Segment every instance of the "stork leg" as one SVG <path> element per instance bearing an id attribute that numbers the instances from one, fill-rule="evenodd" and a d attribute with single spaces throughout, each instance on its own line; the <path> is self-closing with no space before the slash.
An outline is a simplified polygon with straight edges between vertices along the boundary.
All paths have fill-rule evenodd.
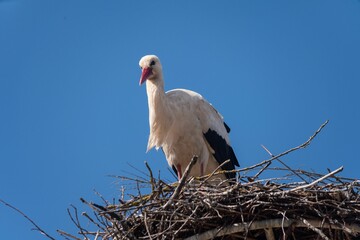
<path id="1" fill-rule="evenodd" d="M 179 182 L 180 181 L 182 177 L 181 165 L 179 164 L 177 164 L 176 166 L 178 178 Z"/>
<path id="2" fill-rule="evenodd" d="M 205 168 L 204 163 L 201 163 L 200 166 L 200 175 L 201 177 L 205 175 Z"/>

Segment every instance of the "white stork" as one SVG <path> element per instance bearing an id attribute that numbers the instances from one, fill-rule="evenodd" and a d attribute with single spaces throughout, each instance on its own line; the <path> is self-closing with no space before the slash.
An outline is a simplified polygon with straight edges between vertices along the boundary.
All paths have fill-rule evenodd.
<path id="1" fill-rule="evenodd" d="M 223 120 L 222 116 L 214 109 L 212 105 L 196 92 L 184 89 L 177 89 L 171 90 L 165 93 L 162 69 L 162 66 L 158 57 L 154 55 L 148 55 L 141 58 L 139 64 L 142 70 L 140 81 L 140 85 L 146 81 L 146 87 L 148 99 L 149 114 L 150 134 L 148 141 L 147 152 L 154 147 L 157 149 L 162 148 L 168 162 L 180 180 L 185 169 L 194 155 L 198 155 L 198 160 L 191 170 L 190 176 L 201 176 L 212 173 L 220 164 L 229 159 L 231 160 L 222 166 L 222 170 L 234 170 L 235 166 L 239 166 L 238 161 L 230 144 L 228 133 L 230 129 Z M 221 175 L 220 179 L 235 178 L 236 174 L 232 171 Z"/>

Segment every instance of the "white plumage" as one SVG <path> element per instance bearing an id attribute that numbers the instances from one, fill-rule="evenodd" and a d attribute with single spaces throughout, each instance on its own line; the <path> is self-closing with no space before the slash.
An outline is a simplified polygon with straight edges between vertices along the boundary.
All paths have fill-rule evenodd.
<path id="1" fill-rule="evenodd" d="M 180 180 L 185 169 L 194 155 L 199 157 L 197 162 L 190 172 L 190 176 L 201 176 L 212 173 L 219 165 L 230 158 L 230 163 L 223 165 L 223 170 L 233 170 L 239 164 L 231 147 L 228 133 L 230 130 L 223 120 L 222 116 L 198 93 L 184 89 L 175 89 L 165 93 L 162 68 L 159 58 L 154 55 L 148 55 L 141 58 L 139 64 L 142 70 L 142 74 L 140 80 L 140 85 L 146 81 L 146 87 L 148 99 L 149 114 L 150 134 L 148 142 L 147 151 L 153 148 L 162 148 L 164 152 L 169 165 L 173 168 Z M 235 177 L 235 173 L 227 173 L 224 175 L 220 175 L 222 179 Z"/>

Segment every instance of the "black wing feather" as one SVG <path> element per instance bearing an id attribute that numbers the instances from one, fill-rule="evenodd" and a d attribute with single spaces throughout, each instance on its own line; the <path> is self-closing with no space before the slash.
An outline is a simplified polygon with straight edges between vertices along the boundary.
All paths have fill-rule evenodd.
<path id="1" fill-rule="evenodd" d="M 239 166 L 239 164 L 232 147 L 227 144 L 225 139 L 220 136 L 217 132 L 211 129 L 209 129 L 204 135 L 206 139 L 211 147 L 215 152 L 216 153 L 213 154 L 219 165 L 226 161 L 226 160 L 230 159 L 230 161 L 222 166 L 222 169 L 228 171 L 234 170 L 235 166 Z M 228 179 L 232 179 L 236 177 L 236 173 L 234 172 L 229 172 L 225 173 L 225 175 Z M 224 125 L 227 131 L 230 131 L 230 129 L 224 122 Z"/>
<path id="2" fill-rule="evenodd" d="M 172 169 L 176 175 L 177 177 L 178 175 L 178 173 L 176 168 L 173 164 L 172 166 Z"/>
<path id="3" fill-rule="evenodd" d="M 231 130 L 229 126 L 224 122 L 224 125 L 226 129 L 227 133 L 230 133 L 230 129 Z"/>

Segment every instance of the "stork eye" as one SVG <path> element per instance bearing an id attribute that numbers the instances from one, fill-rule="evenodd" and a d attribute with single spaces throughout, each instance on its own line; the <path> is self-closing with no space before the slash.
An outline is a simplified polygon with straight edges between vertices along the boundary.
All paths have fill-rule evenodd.
<path id="1" fill-rule="evenodd" d="M 155 61 L 153 59 L 150 64 L 150 66 L 151 66 L 155 65 Z"/>

